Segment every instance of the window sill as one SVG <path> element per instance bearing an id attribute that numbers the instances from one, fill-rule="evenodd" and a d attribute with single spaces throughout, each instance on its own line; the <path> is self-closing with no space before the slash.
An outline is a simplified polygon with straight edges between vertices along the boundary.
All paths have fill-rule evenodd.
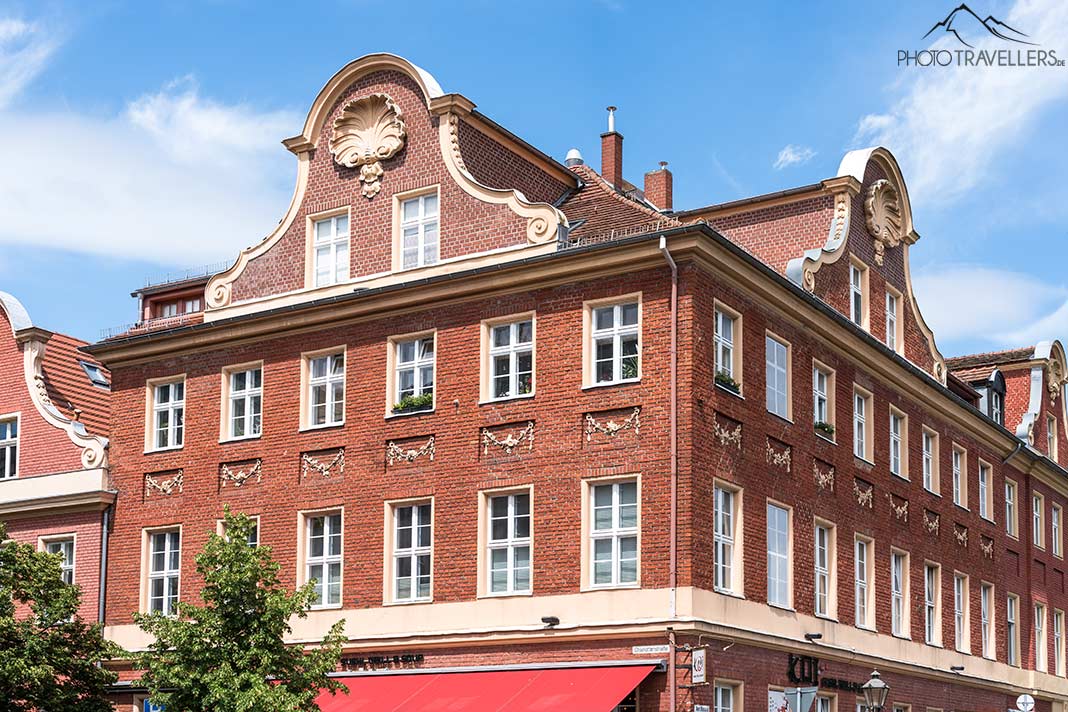
<path id="1" fill-rule="evenodd" d="M 789 425 L 794 425 L 794 421 L 790 417 L 781 415 L 767 409 L 767 413 L 777 419 L 780 420 Z"/>
<path id="2" fill-rule="evenodd" d="M 382 606 L 403 606 L 422 605 L 433 604 L 433 598 L 427 598 L 425 599 L 421 599 L 397 601 L 384 601 Z"/>
<path id="3" fill-rule="evenodd" d="M 340 604 L 320 605 L 314 605 L 309 607 L 309 611 L 333 610 L 337 610 L 341 609 L 344 605 Z"/>
<path id="4" fill-rule="evenodd" d="M 935 496 L 941 498 L 942 496 L 939 492 L 923 487 L 924 491 L 933 496 Z"/>
<path id="5" fill-rule="evenodd" d="M 383 417 L 387 420 L 434 413 L 437 409 L 433 407 L 426 409 L 397 412 L 390 411 Z"/>
<path id="6" fill-rule="evenodd" d="M 814 616 L 819 619 L 828 621 L 837 624 L 841 624 L 837 617 L 824 614 L 815 613 Z"/>
<path id="7" fill-rule="evenodd" d="M 714 383 L 715 388 L 741 400 L 745 400 L 744 396 L 740 390 L 736 391 L 724 385 L 718 383 Z"/>
<path id="8" fill-rule="evenodd" d="M 634 379 L 627 379 L 616 381 L 606 382 L 602 382 L 584 385 L 581 390 L 585 391 L 616 386 L 622 386 L 641 383 L 641 378 L 636 378 Z"/>
<path id="9" fill-rule="evenodd" d="M 533 592 L 532 591 L 520 592 L 497 593 L 489 592 L 479 594 L 477 598 L 482 599 L 496 599 L 519 598 L 525 598 L 533 596 Z"/>
<path id="10" fill-rule="evenodd" d="M 184 448 L 184 445 L 175 446 L 162 448 L 157 448 L 147 449 L 143 451 L 143 454 L 148 455 L 148 454 L 159 453 L 171 452 L 181 450 Z"/>
<path id="11" fill-rule="evenodd" d="M 876 628 L 865 625 L 856 625 L 855 627 L 859 630 L 875 634 L 878 634 Z"/>
<path id="12" fill-rule="evenodd" d="M 861 463 L 870 467 L 875 467 L 875 462 L 867 459 L 863 457 L 859 456 L 854 452 L 854 459 L 859 463 Z"/>
<path id="13" fill-rule="evenodd" d="M 307 425 L 299 428 L 298 432 L 308 432 L 332 429 L 333 428 L 339 428 L 344 426 L 346 422 L 342 421 L 337 423 L 330 423 L 318 425 Z"/>
<path id="14" fill-rule="evenodd" d="M 964 511 L 969 512 L 970 512 L 970 509 L 965 505 L 959 504 L 961 503 L 954 502 L 954 506 Z"/>
<path id="15" fill-rule="evenodd" d="M 826 434 L 819 430 L 814 428 L 814 432 L 817 437 L 833 445 L 837 445 L 836 441 L 833 437 Z"/>
<path id="16" fill-rule="evenodd" d="M 744 594 L 737 592 L 725 589 L 719 588 L 713 588 L 715 593 L 727 596 L 741 600 L 746 600 Z"/>
<path id="17" fill-rule="evenodd" d="M 903 474 L 897 473 L 891 471 L 891 475 L 905 482 L 910 482 L 910 479 L 907 473 Z"/>
<path id="18" fill-rule="evenodd" d="M 515 401 L 529 400 L 534 398 L 535 394 L 536 393 L 532 392 L 531 393 L 505 397 L 488 399 L 479 401 L 478 405 L 481 406 L 489 405 L 504 404 Z"/>
<path id="19" fill-rule="evenodd" d="M 584 593 L 601 591 L 626 590 L 640 589 L 641 587 L 640 583 L 627 583 L 629 584 L 609 585 L 600 585 L 590 586 L 582 588 L 580 592 Z"/>
<path id="20" fill-rule="evenodd" d="M 246 436 L 237 437 L 221 438 L 218 443 L 222 444 L 233 443 L 258 440 L 262 438 L 262 432 L 261 434 Z"/>
<path id="21" fill-rule="evenodd" d="M 924 641 L 924 644 L 930 647 L 941 649 L 943 649 L 943 644 L 938 642 Z"/>
<path id="22" fill-rule="evenodd" d="M 796 609 L 794 607 L 787 605 L 770 602 L 766 604 L 771 608 L 781 610 L 785 612 L 789 612 L 796 613 Z"/>
<path id="23" fill-rule="evenodd" d="M 907 641 L 912 641 L 911 635 L 907 634 L 890 634 L 896 639 Z"/>

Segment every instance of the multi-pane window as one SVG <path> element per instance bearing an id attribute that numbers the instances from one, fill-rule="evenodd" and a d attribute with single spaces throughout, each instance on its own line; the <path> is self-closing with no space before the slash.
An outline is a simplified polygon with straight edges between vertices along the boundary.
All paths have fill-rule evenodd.
<path id="1" fill-rule="evenodd" d="M 990 400 L 990 416 L 996 423 L 1003 424 L 1003 396 L 1001 392 L 994 390 L 989 390 Z"/>
<path id="2" fill-rule="evenodd" d="M 1044 499 L 1042 495 L 1035 493 L 1032 498 L 1032 521 L 1033 525 L 1032 538 L 1035 546 L 1041 548 L 1045 548 L 1044 531 Z"/>
<path id="3" fill-rule="evenodd" d="M 951 456 L 952 474 L 952 486 L 953 500 L 954 504 L 964 507 L 967 507 L 966 494 L 966 487 L 964 467 L 964 452 L 957 448 L 953 448 Z"/>
<path id="4" fill-rule="evenodd" d="M 188 298 L 184 300 L 183 309 L 184 313 L 188 314 L 201 311 L 201 300 L 198 296 L 193 298 Z"/>
<path id="5" fill-rule="evenodd" d="M 903 416 L 896 412 L 891 411 L 889 419 L 889 440 L 890 462 L 890 471 L 894 474 L 901 476 L 905 474 L 903 466 L 903 443 L 905 435 L 905 420 Z"/>
<path id="6" fill-rule="evenodd" d="M 523 493 L 496 496 L 489 498 L 489 527 L 488 538 L 489 588 L 491 593 L 500 594 L 526 593 L 531 590 L 531 523 L 530 494 Z"/>
<path id="7" fill-rule="evenodd" d="M 830 404 L 830 394 L 831 376 L 827 371 L 818 366 L 813 366 L 813 416 L 815 424 L 822 424 L 831 425 Z"/>
<path id="8" fill-rule="evenodd" d="M 721 374 L 737 381 L 740 375 L 735 373 L 735 341 L 737 322 L 737 318 L 720 309 L 716 309 L 714 325 L 715 359 L 715 365 L 716 375 Z"/>
<path id="9" fill-rule="evenodd" d="M 334 284 L 347 280 L 349 276 L 349 231 L 348 216 L 343 214 L 314 222 L 314 274 L 316 287 Z"/>
<path id="10" fill-rule="evenodd" d="M 591 522 L 592 586 L 614 586 L 637 583 L 638 558 L 638 488 L 635 480 L 592 486 L 592 516 Z"/>
<path id="11" fill-rule="evenodd" d="M 853 416 L 854 436 L 854 454 L 861 459 L 869 460 L 868 447 L 868 426 L 869 397 L 858 391 L 854 391 L 854 412 Z"/>
<path id="12" fill-rule="evenodd" d="M 815 712 L 832 712 L 833 708 L 833 697 L 819 696 L 816 699 Z"/>
<path id="13" fill-rule="evenodd" d="M 394 601 L 430 601 L 431 591 L 432 557 L 432 505 L 427 502 L 394 507 L 394 544 L 393 548 L 394 568 Z"/>
<path id="14" fill-rule="evenodd" d="M 179 593 L 180 569 L 180 530 L 153 532 L 150 537 L 148 596 L 148 607 L 150 612 L 157 612 L 167 615 L 173 615 L 176 611 L 176 605 Z"/>
<path id="15" fill-rule="evenodd" d="M 1047 453 L 1050 459 L 1056 461 L 1058 458 L 1057 421 L 1055 416 L 1047 416 Z"/>
<path id="16" fill-rule="evenodd" d="M 969 642 L 968 637 L 968 600 L 969 590 L 967 577 L 961 574 L 954 574 L 954 620 L 955 650 L 963 652 L 967 652 Z"/>
<path id="17" fill-rule="evenodd" d="M 735 551 L 736 491 L 717 486 L 714 491 L 714 586 L 716 590 L 735 593 L 733 570 Z"/>
<path id="18" fill-rule="evenodd" d="M 592 337 L 593 365 L 596 383 L 611 383 L 638 379 L 639 370 L 639 306 L 636 301 L 594 308 L 592 312 Z"/>
<path id="19" fill-rule="evenodd" d="M 183 443 L 185 390 L 185 380 L 181 380 L 157 385 L 153 389 L 153 443 L 154 449 L 161 449 L 181 447 Z"/>
<path id="20" fill-rule="evenodd" d="M 992 515 L 992 492 L 991 469 L 987 463 L 980 462 L 979 467 L 978 487 L 979 505 L 979 513 L 982 518 L 990 519 Z"/>
<path id="21" fill-rule="evenodd" d="M 159 306 L 158 311 L 159 317 L 164 318 L 176 317 L 179 312 L 179 303 L 175 301 L 164 303 Z"/>
<path id="22" fill-rule="evenodd" d="M 925 642 L 932 645 L 940 645 L 940 612 L 939 608 L 940 586 L 940 569 L 937 565 L 927 564 L 924 569 L 924 610 L 925 632 Z"/>
<path id="23" fill-rule="evenodd" d="M 252 525 L 249 530 L 247 538 L 247 542 L 249 546 L 254 548 L 259 546 L 259 517 L 252 519 Z"/>
<path id="24" fill-rule="evenodd" d="M 56 539 L 50 540 L 45 543 L 45 550 L 51 554 L 58 554 L 62 555 L 61 566 L 62 578 L 65 583 L 70 584 L 74 584 L 74 570 L 75 566 L 74 553 L 74 549 L 75 543 L 73 538 L 67 538 L 65 539 Z"/>
<path id="25" fill-rule="evenodd" d="M 891 602 L 892 634 L 901 637 L 907 635 L 908 627 L 908 617 L 906 605 L 906 585 L 908 578 L 907 555 L 901 552 L 893 551 L 891 555 Z"/>
<path id="26" fill-rule="evenodd" d="M 924 429 L 922 433 L 922 457 L 923 485 L 928 491 L 937 492 L 939 487 L 938 478 L 937 459 L 938 455 L 937 450 L 937 436 L 928 430 Z"/>
<path id="27" fill-rule="evenodd" d="M 1064 676 L 1065 672 L 1064 625 L 1064 612 L 1055 609 L 1053 615 L 1053 634 L 1054 656 L 1054 674 Z"/>
<path id="28" fill-rule="evenodd" d="M 714 712 L 735 712 L 735 686 L 721 683 L 716 683 L 714 690 Z"/>
<path id="29" fill-rule="evenodd" d="M 306 539 L 307 543 L 306 562 L 306 581 L 315 581 L 313 606 L 318 607 L 341 606 L 342 566 L 342 517 L 340 513 L 306 517 Z"/>
<path id="30" fill-rule="evenodd" d="M 401 204 L 401 267 L 406 269 L 436 264 L 439 259 L 439 221 L 438 196 L 436 192 L 405 200 Z"/>
<path id="31" fill-rule="evenodd" d="M 993 585 L 983 583 L 981 587 L 980 596 L 981 612 L 981 622 L 982 656 L 986 658 L 994 658 L 994 641 L 993 637 L 994 633 L 993 622 Z"/>
<path id="32" fill-rule="evenodd" d="M 1059 557 L 1063 556 L 1063 548 L 1061 530 L 1061 526 L 1063 511 L 1060 505 L 1053 504 L 1051 508 L 1051 547 L 1053 555 Z"/>
<path id="33" fill-rule="evenodd" d="M 872 545 L 869 540 L 858 538 L 855 541 L 854 567 L 855 591 L 855 624 L 860 627 L 871 627 L 870 623 L 872 616 L 871 606 L 872 598 L 871 553 Z"/>
<path id="34" fill-rule="evenodd" d="M 767 507 L 767 596 L 769 604 L 785 607 L 790 606 L 790 558 L 789 543 L 790 539 L 789 526 L 790 516 L 789 511 L 785 508 L 769 503 Z"/>
<path id="35" fill-rule="evenodd" d="M 1011 665 L 1019 665 L 1019 656 L 1018 652 L 1019 636 L 1017 625 L 1019 598 L 1014 595 L 1009 595 L 1006 602 L 1006 637 L 1007 635 L 1006 647 L 1007 663 Z"/>
<path id="36" fill-rule="evenodd" d="M 16 477 L 18 473 L 18 417 L 13 417 L 0 420 L 0 479 L 4 479 Z"/>
<path id="37" fill-rule="evenodd" d="M 850 320 L 859 325 L 864 327 L 866 321 L 864 312 L 865 302 L 864 294 L 865 270 L 855 264 L 851 264 L 849 269 L 850 279 Z"/>
<path id="38" fill-rule="evenodd" d="M 490 326 L 491 393 L 494 400 L 529 394 L 533 392 L 533 320 L 524 320 L 515 323 Z"/>
<path id="39" fill-rule="evenodd" d="M 1017 525 L 1017 511 L 1016 507 L 1017 493 L 1017 487 L 1016 483 L 1006 479 L 1005 486 L 1005 520 L 1006 532 L 1011 536 L 1016 537 L 1018 532 Z"/>
<path id="40" fill-rule="evenodd" d="M 816 523 L 814 533 L 814 561 L 815 577 L 814 600 L 814 611 L 816 615 L 825 616 L 830 616 L 833 533 L 831 528 L 827 525 Z"/>
<path id="41" fill-rule="evenodd" d="M 1047 667 L 1046 614 L 1046 607 L 1042 604 L 1036 603 L 1034 607 L 1034 619 L 1035 669 L 1040 672 L 1047 672 Z"/>
<path id="42" fill-rule="evenodd" d="M 766 336 L 766 406 L 768 411 L 784 418 L 789 418 L 789 347 L 774 337 Z"/>
<path id="43" fill-rule="evenodd" d="M 435 373 L 435 337 L 432 335 L 395 343 L 396 355 L 395 375 L 396 391 L 395 396 L 396 404 L 402 404 L 405 398 L 432 397 L 434 389 Z M 427 408 L 430 404 L 424 404 Z"/>
<path id="44" fill-rule="evenodd" d="M 239 438 L 260 436 L 262 428 L 262 369 L 258 367 L 245 370 L 229 372 L 229 438 Z"/>
<path id="45" fill-rule="evenodd" d="M 885 326 L 886 330 L 886 345 L 892 350 L 897 351 L 899 347 L 897 340 L 898 320 L 898 312 L 899 300 L 898 296 L 888 291 L 886 294 Z"/>
<path id="46" fill-rule="evenodd" d="M 344 423 L 345 389 L 345 356 L 343 352 L 310 358 L 308 362 L 308 412 L 309 426 L 324 426 Z"/>

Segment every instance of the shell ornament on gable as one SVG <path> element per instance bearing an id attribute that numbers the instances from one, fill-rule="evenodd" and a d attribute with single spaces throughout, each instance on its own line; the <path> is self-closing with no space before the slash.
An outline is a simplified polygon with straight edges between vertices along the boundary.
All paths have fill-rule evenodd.
<path id="1" fill-rule="evenodd" d="M 900 198 L 896 189 L 888 180 L 880 179 L 871 184 L 865 203 L 866 222 L 869 231 L 875 239 L 876 263 L 882 265 L 886 247 L 895 247 L 904 239 L 903 228 L 904 222 L 901 210 Z"/>
<path id="2" fill-rule="evenodd" d="M 361 193 L 370 200 L 381 190 L 380 180 L 384 172 L 381 162 L 394 156 L 404 148 L 406 136 L 406 127 L 400 109 L 390 97 L 384 94 L 372 94 L 350 102 L 341 112 L 335 121 L 329 147 L 335 161 L 342 166 L 360 169 L 359 179 L 362 184 Z"/>

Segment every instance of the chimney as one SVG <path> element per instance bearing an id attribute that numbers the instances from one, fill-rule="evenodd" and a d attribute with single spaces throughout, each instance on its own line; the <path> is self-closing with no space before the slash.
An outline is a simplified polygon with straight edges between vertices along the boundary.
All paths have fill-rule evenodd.
<path id="1" fill-rule="evenodd" d="M 623 179 L 622 172 L 622 152 L 623 136 L 615 131 L 615 124 L 614 113 L 618 108 L 614 106 L 607 107 L 608 115 L 608 131 L 601 135 L 602 143 L 602 161 L 601 176 L 608 182 L 618 189 L 622 186 Z"/>
<path id="2" fill-rule="evenodd" d="M 667 212 L 672 211 L 673 199 L 673 175 L 667 167 L 667 162 L 661 161 L 657 170 L 647 172 L 644 177 L 644 191 L 646 199 L 662 211 Z"/>

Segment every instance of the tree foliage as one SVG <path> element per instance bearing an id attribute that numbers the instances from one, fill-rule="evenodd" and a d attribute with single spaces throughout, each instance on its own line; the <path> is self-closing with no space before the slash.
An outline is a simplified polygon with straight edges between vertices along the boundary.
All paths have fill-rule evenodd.
<path id="1" fill-rule="evenodd" d="M 86 623 L 77 614 L 81 596 L 80 589 L 63 581 L 60 555 L 39 551 L 32 545 L 7 540 L 6 526 L 0 521 L 0 708 L 14 712 L 33 712 L 43 710 L 62 710 L 72 712 L 100 712 L 113 710 L 106 698 L 106 687 L 117 679 L 116 673 L 97 665 L 102 661 L 121 656 L 122 650 L 104 639 L 99 623 Z"/>
<path id="2" fill-rule="evenodd" d="M 343 620 L 333 625 L 320 646 L 310 651 L 284 643 L 291 616 L 305 617 L 315 598 L 313 581 L 291 593 L 278 581 L 279 564 L 273 560 L 270 548 L 247 544 L 255 523 L 249 517 L 225 511 L 224 535 L 212 534 L 202 552 L 196 556 L 196 568 L 205 583 L 201 593 L 203 605 L 179 602 L 176 616 L 170 617 L 157 613 L 135 615 L 138 625 L 156 638 L 149 651 L 139 656 L 139 666 L 145 671 L 140 680 L 155 704 L 162 704 L 168 712 L 319 712 L 315 700 L 322 689 L 342 690 L 346 689 L 326 674 L 336 669 L 341 653 Z"/>

